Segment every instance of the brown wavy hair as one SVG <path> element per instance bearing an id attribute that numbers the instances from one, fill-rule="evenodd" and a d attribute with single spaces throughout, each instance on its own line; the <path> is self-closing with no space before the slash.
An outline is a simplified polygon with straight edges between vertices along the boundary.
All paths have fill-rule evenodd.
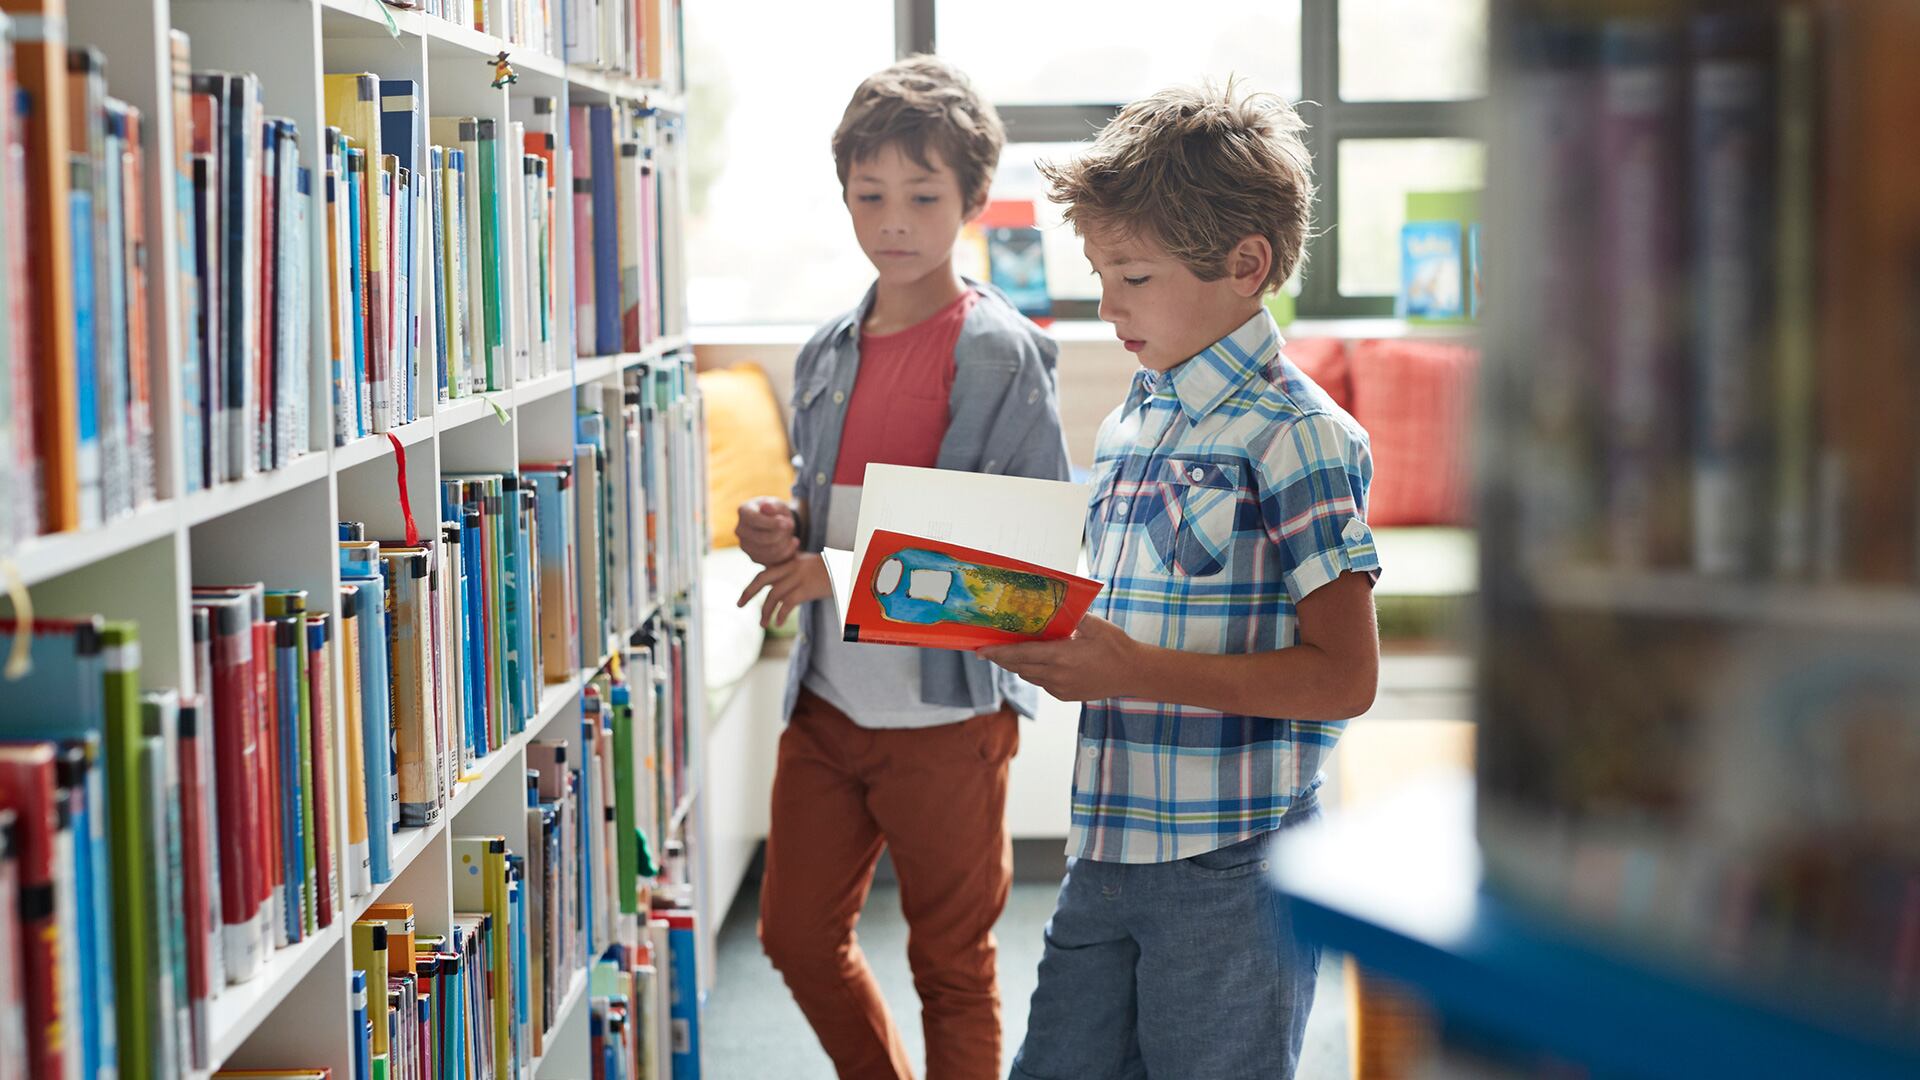
<path id="1" fill-rule="evenodd" d="M 843 194 L 852 168 L 892 143 L 922 168 L 933 167 L 927 153 L 931 146 L 957 178 L 968 206 L 985 200 L 1005 141 L 1005 131 L 996 109 L 978 94 L 965 74 L 944 60 L 929 55 L 917 55 L 899 61 L 865 79 L 856 90 L 831 141 Z"/>
<path id="2" fill-rule="evenodd" d="M 1231 78 L 1224 86 L 1174 87 L 1129 104 L 1104 128 L 1087 151 L 1068 161 L 1039 163 L 1052 200 L 1064 205 L 1064 217 L 1080 234 L 1107 229 L 1153 241 L 1207 282 L 1225 276 L 1227 256 L 1245 236 L 1260 234 L 1270 242 L 1274 254 L 1264 291 L 1281 288 L 1304 259 L 1304 244 L 1310 229 L 1313 186 L 1310 156 L 1301 136 L 1306 126 L 1292 106 L 1274 94 L 1243 93 Z"/>

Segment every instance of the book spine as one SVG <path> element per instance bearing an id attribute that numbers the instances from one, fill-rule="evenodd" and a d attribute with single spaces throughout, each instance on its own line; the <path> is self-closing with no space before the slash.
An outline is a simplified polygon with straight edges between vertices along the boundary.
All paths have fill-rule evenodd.
<path id="1" fill-rule="evenodd" d="M 126 317 L 128 349 L 129 422 L 133 506 L 140 507 L 153 502 L 157 488 L 150 339 L 148 259 L 149 241 L 143 183 L 145 173 L 144 132 L 140 110 L 125 105 L 126 142 L 121 161 L 125 207 L 125 248 L 122 256 L 126 278 Z"/>
<path id="2" fill-rule="evenodd" d="M 503 248 L 504 195 L 500 181 L 500 150 L 493 120 L 483 118 L 476 124 L 479 162 L 480 224 L 487 381 L 490 390 L 507 386 L 507 340 L 508 322 L 505 309 L 505 254 Z"/>
<path id="3" fill-rule="evenodd" d="M 32 345 L 34 390 L 37 406 L 35 432 L 42 472 L 42 521 L 49 532 L 80 528 L 78 363 L 75 302 L 74 234 L 56 208 L 70 206 L 71 169 L 64 5 L 56 0 L 10 6 L 11 13 L 46 17 L 15 20 L 11 26 L 14 61 L 19 83 L 32 103 L 25 115 L 23 147 L 26 179 L 26 206 L 44 209 L 22 215 L 31 228 L 30 249 L 37 272 L 29 280 L 34 311 Z"/>
<path id="4" fill-rule="evenodd" d="M 598 354 L 620 353 L 622 343 L 620 298 L 618 186 L 617 171 L 618 165 L 612 131 L 612 109 L 605 106 L 590 106 L 588 110 L 591 165 L 594 259 L 595 329 Z"/>
<path id="5" fill-rule="evenodd" d="M 1758 573 L 1765 560 L 1767 493 L 1763 484 L 1769 447 L 1766 401 L 1770 378 L 1772 248 L 1769 237 L 1774 215 L 1771 175 L 1774 114 L 1772 105 L 1770 15 L 1714 14 L 1697 16 L 1691 26 L 1692 45 L 1690 159 L 1694 297 L 1693 436 L 1694 569 L 1709 575 L 1746 577 Z"/>
<path id="6" fill-rule="evenodd" d="M 1681 264 L 1676 215 L 1678 136 L 1670 122 L 1678 102 L 1671 31 L 1658 21 L 1613 20 L 1603 28 L 1600 134 L 1602 160 L 1617 163 L 1601 172 L 1599 198 L 1603 243 L 1600 255 L 1602 301 L 1611 332 L 1607 345 L 1608 512 L 1613 560 L 1624 566 L 1672 566 L 1687 559 L 1688 512 L 1679 452 L 1684 434 L 1676 406 L 1680 389 L 1676 305 Z"/>
<path id="7" fill-rule="evenodd" d="M 1772 570 L 1781 579 L 1805 579 L 1813 568 L 1816 419 L 1819 408 L 1817 298 L 1819 258 L 1815 237 L 1818 209 L 1818 49 L 1814 14 L 1805 6 L 1787 5 L 1779 13 L 1777 187 L 1774 258 L 1776 272 L 1772 296 L 1776 346 L 1772 392 L 1774 447 Z"/>

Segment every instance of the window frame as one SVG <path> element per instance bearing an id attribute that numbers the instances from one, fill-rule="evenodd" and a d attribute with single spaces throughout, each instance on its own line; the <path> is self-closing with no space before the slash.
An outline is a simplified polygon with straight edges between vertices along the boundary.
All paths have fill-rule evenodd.
<path id="1" fill-rule="evenodd" d="M 1484 97 L 1451 101 L 1346 101 L 1340 96 L 1339 0 L 1301 0 L 1301 114 L 1308 124 L 1306 142 L 1315 164 L 1314 234 L 1308 241 L 1309 260 L 1296 303 L 1298 317 L 1331 319 L 1393 316 L 1397 302 L 1393 295 L 1345 295 L 1339 290 L 1339 245 L 1335 230 L 1340 219 L 1340 144 L 1349 139 L 1462 138 L 1484 140 Z M 1011 143 L 1075 142 L 1086 139 L 1115 116 L 1124 103 L 1029 104 L 996 103 Z M 936 52 L 936 0 L 895 0 L 897 57 Z M 1064 318 L 1094 318 L 1094 301 L 1055 301 L 1055 315 Z"/>

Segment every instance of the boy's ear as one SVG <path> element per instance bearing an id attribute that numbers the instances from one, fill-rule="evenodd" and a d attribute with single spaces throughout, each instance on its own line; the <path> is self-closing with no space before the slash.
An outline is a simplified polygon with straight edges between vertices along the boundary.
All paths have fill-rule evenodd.
<path id="1" fill-rule="evenodd" d="M 1249 234 L 1237 243 L 1227 257 L 1227 275 L 1239 295 L 1250 298 L 1259 296 L 1263 290 L 1274 260 L 1272 245 L 1266 237 L 1258 234 Z"/>
<path id="2" fill-rule="evenodd" d="M 963 223 L 971 223 L 978 219 L 984 212 L 989 202 L 989 190 L 982 190 L 973 196 L 967 203 L 963 218 Z"/>

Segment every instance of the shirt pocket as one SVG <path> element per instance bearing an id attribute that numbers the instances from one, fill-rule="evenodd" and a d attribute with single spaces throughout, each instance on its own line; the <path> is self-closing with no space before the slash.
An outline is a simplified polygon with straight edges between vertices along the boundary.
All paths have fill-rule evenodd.
<path id="1" fill-rule="evenodd" d="M 1231 566 L 1244 487 L 1244 464 L 1237 462 L 1221 462 L 1193 456 L 1174 456 L 1162 460 L 1158 485 L 1161 496 L 1157 519 L 1149 531 L 1165 572 L 1174 577 L 1211 577 Z"/>

